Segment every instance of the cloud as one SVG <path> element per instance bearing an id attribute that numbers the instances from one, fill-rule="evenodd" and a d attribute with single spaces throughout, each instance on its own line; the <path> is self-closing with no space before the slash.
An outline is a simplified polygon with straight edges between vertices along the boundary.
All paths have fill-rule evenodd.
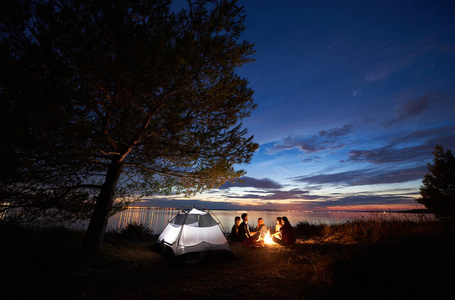
<path id="1" fill-rule="evenodd" d="M 450 139 L 455 138 L 454 131 L 455 133 L 455 124 L 451 124 L 441 127 L 437 127 L 426 129 L 422 129 L 413 131 L 403 136 L 397 138 L 392 142 L 395 144 L 406 142 L 413 142 L 417 140 L 421 141 L 427 139 L 426 144 L 432 144 L 436 145 L 435 143 L 435 139 L 440 139 L 446 137 Z M 440 140 L 441 144 L 444 145 L 446 144 L 443 140 Z M 448 144 L 454 144 L 455 141 L 452 141 L 453 142 Z"/>
<path id="2" fill-rule="evenodd" d="M 367 170 L 355 170 L 351 171 L 329 174 L 325 174 L 305 176 L 301 176 L 293 178 L 295 182 L 300 182 L 310 184 L 320 185 L 321 184 L 347 184 L 352 182 L 356 180 L 357 178 L 365 176 L 369 171 Z"/>
<path id="3" fill-rule="evenodd" d="M 374 164 L 399 163 L 406 161 L 413 160 L 413 161 L 420 160 L 427 158 L 431 155 L 431 147 L 424 145 L 399 149 L 397 149 L 392 145 L 388 145 L 386 146 L 370 150 L 352 150 L 348 153 L 349 157 L 348 161 L 364 162 L 368 162 Z"/>
<path id="4" fill-rule="evenodd" d="M 225 201 L 206 201 L 195 199 L 184 199 L 164 198 L 166 197 L 159 198 L 155 197 L 152 199 L 144 199 L 141 201 L 133 204 L 130 206 L 149 207 L 156 207 L 177 208 L 181 208 L 190 205 L 200 205 L 208 208 L 212 210 L 217 209 L 235 210 L 240 209 L 245 209 L 245 207 L 250 205 L 242 205 L 235 204 Z"/>
<path id="5" fill-rule="evenodd" d="M 367 169 L 349 171 L 330 174 L 325 174 L 296 177 L 292 179 L 297 182 L 318 185 L 327 184 L 334 185 L 357 186 L 364 185 L 387 184 L 407 182 L 422 179 L 425 174 L 426 174 L 427 170 L 426 166 L 420 166 L 412 168 L 391 170 L 389 169 L 375 169 L 371 168 Z"/>
<path id="6" fill-rule="evenodd" d="M 312 157 L 308 157 L 302 160 L 303 163 L 314 163 L 314 164 L 322 162 L 321 161 L 321 156 L 314 156 Z"/>
<path id="7" fill-rule="evenodd" d="M 347 196 L 339 199 L 335 201 L 332 205 L 345 206 L 363 206 L 375 204 L 384 204 L 388 205 L 410 203 L 415 203 L 414 197 L 410 197 L 399 195 L 395 196 L 385 195 L 353 195 L 351 196 Z"/>
<path id="8" fill-rule="evenodd" d="M 282 176 L 286 174 L 288 175 L 293 173 L 284 168 L 280 166 L 273 166 L 273 168 L 275 171 L 277 173 Z"/>
<path id="9" fill-rule="evenodd" d="M 268 178 L 257 179 L 252 177 L 245 176 L 237 180 L 233 183 L 229 182 L 227 182 L 219 187 L 218 189 L 228 189 L 232 187 L 251 187 L 261 189 L 278 189 L 283 187 L 281 184 Z"/>
<path id="10" fill-rule="evenodd" d="M 334 128 L 326 130 L 321 130 L 318 135 L 309 136 L 305 137 L 293 137 L 289 136 L 285 138 L 279 143 L 268 149 L 269 154 L 273 154 L 280 151 L 289 150 L 296 148 L 301 151 L 312 153 L 321 151 L 329 149 L 337 149 L 343 146 L 338 142 L 339 138 L 347 135 L 353 132 L 354 128 L 352 124 L 347 124 L 340 128 Z"/>
<path id="11" fill-rule="evenodd" d="M 391 77 L 395 74 L 411 66 L 428 52 L 433 50 L 439 47 L 439 45 L 420 44 L 420 42 L 418 43 L 390 44 L 385 47 L 377 54 L 381 55 L 375 59 L 376 63 L 369 67 L 369 71 L 365 75 L 363 80 L 367 83 L 373 83 L 379 81 L 385 80 Z"/>
<path id="12" fill-rule="evenodd" d="M 224 193 L 221 197 L 228 199 L 246 199 L 263 201 L 282 200 L 321 200 L 327 198 L 324 196 L 310 195 L 310 191 L 296 188 L 289 190 L 283 190 L 283 185 L 268 178 L 258 179 L 246 176 L 239 179 L 245 182 L 243 183 L 237 181 L 233 184 L 229 183 L 222 185 L 219 189 L 225 190 L 231 187 L 248 187 L 249 189 L 242 192 L 231 191 Z"/>
<path id="13" fill-rule="evenodd" d="M 281 190 L 259 191 L 250 191 L 246 194 L 231 194 L 226 196 L 227 198 L 236 199 L 250 199 L 269 200 L 267 201 L 274 200 L 318 200 L 325 199 L 325 196 L 314 195 L 310 195 L 310 191 L 306 190 L 301 190 L 297 188 L 290 190 Z"/>
<path id="14" fill-rule="evenodd" d="M 396 107 L 395 111 L 396 117 L 390 121 L 383 123 L 383 126 L 386 128 L 412 117 L 419 115 L 428 110 L 432 105 L 437 103 L 444 99 L 444 98 L 448 96 L 440 93 L 427 92 L 424 96 L 416 98 L 410 100 L 405 102 L 397 107 Z"/>
<path id="15" fill-rule="evenodd" d="M 269 153 L 273 153 L 278 152 L 285 150 L 290 150 L 296 148 L 301 151 L 304 151 L 310 153 L 320 151 L 325 149 L 325 146 L 319 144 L 319 142 L 313 137 L 308 138 L 300 137 L 296 137 L 296 138 L 288 136 L 287 138 L 283 139 L 280 143 L 275 145 L 269 149 Z"/>
<path id="16" fill-rule="evenodd" d="M 364 80 L 367 82 L 373 82 L 387 79 L 393 73 L 399 70 L 399 68 L 395 68 L 391 66 L 387 66 L 385 67 L 377 68 L 370 71 L 365 75 Z"/>
<path id="17" fill-rule="evenodd" d="M 455 125 L 448 125 L 450 126 L 441 127 L 436 129 L 418 130 L 399 138 L 395 138 L 391 143 L 385 146 L 367 150 L 352 150 L 348 152 L 349 157 L 348 161 L 367 162 L 374 164 L 401 163 L 409 161 L 415 162 L 431 160 L 433 150 L 436 145 L 441 145 L 447 148 L 451 148 L 455 147 Z M 419 141 L 420 145 L 399 148 L 399 145 L 403 143 L 414 143 Z"/>
<path id="18" fill-rule="evenodd" d="M 259 194 L 239 195 L 233 195 L 229 197 L 234 201 L 236 199 L 255 199 L 261 202 L 261 205 L 273 205 L 272 200 L 289 200 L 294 204 L 304 203 L 305 209 L 323 209 L 331 205 L 343 206 L 381 204 L 402 204 L 407 202 L 414 203 L 412 196 L 400 195 L 371 195 L 367 194 L 361 195 L 353 195 L 341 197 L 332 197 L 335 196 L 342 196 L 341 194 L 337 195 L 327 196 L 310 195 L 307 191 L 302 191 L 295 189 L 290 191 L 274 191 L 270 194 L 268 193 L 263 195 Z M 200 205 L 208 208 L 212 210 L 220 209 L 227 210 L 234 210 L 257 209 L 257 201 L 235 203 L 228 200 L 219 200 L 211 201 L 195 199 L 178 199 L 166 196 L 161 197 L 155 197 L 151 199 L 144 199 L 141 201 L 133 204 L 130 206 L 149 207 L 155 207 L 180 208 L 190 205 Z M 301 200 L 307 200 L 304 202 Z"/>
<path id="19" fill-rule="evenodd" d="M 365 178 L 362 178 L 354 182 L 357 185 L 364 185 L 383 184 L 387 184 L 400 183 L 412 181 L 417 180 L 421 180 L 427 172 L 427 166 L 420 166 L 413 168 L 401 169 L 388 172 L 381 172 L 370 176 Z"/>
<path id="20" fill-rule="evenodd" d="M 355 89 L 352 93 L 354 98 L 355 97 L 363 95 L 362 94 L 362 90 L 358 89 L 356 91 Z"/>
<path id="21" fill-rule="evenodd" d="M 353 125 L 351 124 L 347 124 L 340 128 L 336 128 L 328 130 L 321 130 L 319 133 L 320 136 L 325 136 L 333 138 L 334 137 L 340 137 L 349 134 L 353 132 Z"/>
<path id="22" fill-rule="evenodd" d="M 281 200 L 296 199 L 309 200 L 320 199 L 320 196 L 312 195 L 308 194 L 311 192 L 307 191 L 307 190 L 294 189 L 287 191 L 277 190 L 272 192 L 272 194 L 268 195 L 263 198 L 265 200 Z"/>

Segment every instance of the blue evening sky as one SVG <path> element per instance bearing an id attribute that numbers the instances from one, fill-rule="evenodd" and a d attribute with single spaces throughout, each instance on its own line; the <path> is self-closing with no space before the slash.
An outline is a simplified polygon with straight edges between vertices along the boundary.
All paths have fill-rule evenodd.
<path id="1" fill-rule="evenodd" d="M 422 179 L 427 171 L 426 164 L 432 161 L 434 145 L 455 150 L 455 2 L 427 0 L 423 1 L 351 1 L 243 0 L 238 3 L 243 5 L 247 16 L 246 29 L 242 38 L 255 44 L 254 60 L 237 71 L 249 80 L 258 108 L 243 122 L 260 146 L 250 165 L 238 166 L 248 172 L 241 182 L 227 184 L 189 199 L 178 196 L 155 196 L 140 205 L 178 207 L 191 203 L 204 205 L 211 209 L 224 208 L 238 209 L 361 210 L 388 210 L 420 208 L 414 199 L 418 197 Z"/>

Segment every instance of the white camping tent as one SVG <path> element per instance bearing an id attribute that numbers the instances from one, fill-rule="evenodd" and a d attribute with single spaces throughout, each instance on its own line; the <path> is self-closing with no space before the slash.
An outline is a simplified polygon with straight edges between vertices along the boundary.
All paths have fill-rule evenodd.
<path id="1" fill-rule="evenodd" d="M 173 251 L 174 255 L 178 256 L 187 253 L 209 251 L 232 251 L 220 227 L 220 224 L 214 218 L 209 210 L 205 208 L 198 209 L 194 206 L 189 206 L 181 209 L 177 214 L 167 225 L 158 238 L 157 243 L 161 243 L 165 246 L 170 247 Z"/>

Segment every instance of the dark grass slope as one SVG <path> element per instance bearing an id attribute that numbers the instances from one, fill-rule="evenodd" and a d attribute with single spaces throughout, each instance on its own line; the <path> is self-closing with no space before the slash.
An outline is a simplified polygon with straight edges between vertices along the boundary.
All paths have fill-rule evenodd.
<path id="1" fill-rule="evenodd" d="M 268 246 L 260 248 L 248 248 L 235 244 L 231 245 L 235 258 L 230 259 L 194 258 L 181 263 L 171 263 L 160 254 L 153 251 L 154 237 L 146 229 L 139 233 L 130 228 L 129 233 L 111 232 L 107 234 L 101 255 L 88 260 L 82 260 L 79 256 L 79 248 L 84 233 L 70 231 L 63 228 L 41 230 L 1 225 L 0 236 L 3 280 L 1 287 L 1 299 L 151 299 L 155 298 L 174 299 L 271 299 L 275 298 L 306 299 L 423 299 L 441 299 L 452 294 L 451 275 L 455 266 L 455 226 L 453 222 L 399 222 L 369 221 L 333 226 L 318 226 L 308 229 L 307 224 L 300 224 L 296 226 L 300 236 L 298 243 L 292 247 Z"/>

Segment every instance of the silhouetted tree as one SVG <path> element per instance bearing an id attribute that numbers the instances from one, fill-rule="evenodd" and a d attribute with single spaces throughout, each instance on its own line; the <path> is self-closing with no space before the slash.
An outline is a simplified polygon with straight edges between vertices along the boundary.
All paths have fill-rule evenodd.
<path id="1" fill-rule="evenodd" d="M 442 146 L 437 145 L 433 153 L 434 155 L 433 164 L 428 163 L 428 172 L 424 177 L 420 190 L 421 198 L 417 199 L 418 202 L 424 205 L 438 217 L 442 217 L 455 216 L 455 158 L 453 152 L 449 149 L 445 150 Z"/>
<path id="2" fill-rule="evenodd" d="M 6 1 L 3 5 L 0 27 L 1 75 L 0 79 L 1 115 L 1 142 L 0 199 L 9 204 L 8 208 L 22 208 L 21 212 L 67 218 L 81 218 L 91 213 L 90 223 L 82 247 L 83 253 L 89 255 L 96 253 L 102 243 L 108 219 L 116 199 L 128 200 L 135 196 L 162 193 L 183 193 L 189 196 L 246 174 L 243 170 L 235 170 L 233 165 L 248 163 L 257 147 L 240 123 L 255 107 L 247 80 L 236 74 L 236 68 L 251 60 L 247 57 L 253 53 L 253 44 L 238 39 L 244 28 L 244 12 L 234 1 L 188 1 L 188 7 L 180 11 L 173 10 L 169 0 L 142 1 L 108 0 L 69 1 L 47 0 L 43 1 Z"/>

